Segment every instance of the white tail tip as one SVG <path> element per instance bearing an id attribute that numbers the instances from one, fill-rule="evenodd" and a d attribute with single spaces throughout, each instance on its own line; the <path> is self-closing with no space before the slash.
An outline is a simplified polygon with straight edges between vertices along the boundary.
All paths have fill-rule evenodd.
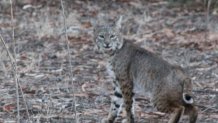
<path id="1" fill-rule="evenodd" d="M 193 100 L 192 96 L 188 95 L 190 94 L 184 93 L 183 95 L 183 99 L 186 104 L 193 104 L 194 102 L 194 100 Z"/>

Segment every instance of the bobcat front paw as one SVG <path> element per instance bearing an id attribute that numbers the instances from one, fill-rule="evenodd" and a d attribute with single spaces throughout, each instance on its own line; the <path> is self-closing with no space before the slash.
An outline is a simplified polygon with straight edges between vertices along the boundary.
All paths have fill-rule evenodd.
<path id="1" fill-rule="evenodd" d="M 123 119 L 122 122 L 123 123 L 128 123 L 127 119 Z"/>
<path id="2" fill-rule="evenodd" d="M 131 121 L 127 119 L 123 119 L 122 122 L 123 123 L 134 123 L 134 121 Z"/>
<path id="3" fill-rule="evenodd" d="M 101 120 L 101 123 L 110 123 L 108 119 L 106 118 L 105 118 Z M 113 123 L 112 121 L 111 123 Z"/>

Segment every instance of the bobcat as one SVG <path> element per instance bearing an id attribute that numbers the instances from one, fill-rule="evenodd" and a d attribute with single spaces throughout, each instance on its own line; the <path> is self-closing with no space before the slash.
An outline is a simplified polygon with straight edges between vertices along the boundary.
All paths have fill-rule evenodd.
<path id="1" fill-rule="evenodd" d="M 143 93 L 150 93 L 151 101 L 156 109 L 162 112 L 173 113 L 168 123 L 178 123 L 182 115 L 185 114 L 189 115 L 189 123 L 195 123 L 197 119 L 198 113 L 197 108 L 194 104 L 194 101 L 192 93 L 192 85 L 191 80 L 185 73 L 181 67 L 172 65 L 167 62 L 154 54 L 146 50 L 135 45 L 129 41 L 123 39 L 120 29 L 121 29 L 121 25 L 122 17 L 112 25 L 104 24 L 106 25 L 97 25 L 94 29 L 94 39 L 95 45 L 99 51 L 103 52 L 109 59 L 108 62 L 109 63 L 108 70 L 114 78 L 113 84 L 114 90 L 114 95 L 111 101 L 111 105 L 108 117 L 102 120 L 102 123 L 114 123 L 116 118 L 122 109 L 122 107 L 125 107 L 126 114 L 126 118 L 121 122 L 126 123 L 134 123 L 134 109 L 133 104 L 134 100 L 133 98 L 135 91 L 139 86 Z"/>

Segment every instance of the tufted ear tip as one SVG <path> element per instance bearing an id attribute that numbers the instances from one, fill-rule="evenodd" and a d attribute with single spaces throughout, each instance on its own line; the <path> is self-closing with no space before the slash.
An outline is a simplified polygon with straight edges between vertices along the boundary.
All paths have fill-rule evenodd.
<path id="1" fill-rule="evenodd" d="M 183 101 L 187 104 L 193 104 L 194 102 L 194 101 L 191 95 L 190 95 L 186 93 L 184 93 L 183 96 Z"/>
<path id="2" fill-rule="evenodd" d="M 120 16 L 118 20 L 116 22 L 116 28 L 120 30 L 122 26 L 122 24 L 123 16 Z"/>

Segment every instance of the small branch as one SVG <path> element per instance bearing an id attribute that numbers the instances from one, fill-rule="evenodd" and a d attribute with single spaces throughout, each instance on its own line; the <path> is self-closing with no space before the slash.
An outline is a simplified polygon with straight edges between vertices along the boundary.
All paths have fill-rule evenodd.
<path id="1" fill-rule="evenodd" d="M 206 10 L 207 8 L 206 13 L 206 28 L 205 39 L 206 43 L 208 41 L 209 29 L 209 20 L 210 10 L 211 0 L 208 0 L 207 5 L 207 6 Z"/>
<path id="2" fill-rule="evenodd" d="M 207 94 L 208 95 L 209 94 L 218 95 L 218 91 L 208 90 L 193 90 L 194 93 Z"/>
<path id="3" fill-rule="evenodd" d="M 75 118 L 75 122 L 78 123 L 77 118 L 76 102 L 75 92 L 75 88 L 73 79 L 72 64 L 71 60 L 70 47 L 69 41 L 67 33 L 66 24 L 65 15 L 65 11 L 63 3 L 63 0 L 60 0 L 61 4 L 62 12 L 63 19 L 64 29 L 65 36 L 67 47 L 68 60 L 69 64 L 70 74 L 69 76 L 70 80 L 71 85 L 72 83 L 73 91 L 73 96 L 74 104 Z"/>
<path id="4" fill-rule="evenodd" d="M 208 28 L 209 18 L 210 10 L 211 0 L 208 0 L 207 9 L 207 30 Z"/>
<path id="5" fill-rule="evenodd" d="M 14 59 L 7 46 L 4 40 L 2 35 L 0 33 L 0 37 L 2 44 L 3 42 L 3 45 L 5 48 L 8 55 L 10 59 L 11 65 L 13 66 L 15 65 L 13 65 L 15 60 Z"/>
<path id="6" fill-rule="evenodd" d="M 0 40 L 3 44 L 3 48 L 4 47 L 6 51 L 8 56 L 9 56 L 11 65 L 13 69 L 14 72 L 15 70 L 15 61 L 10 51 L 9 50 L 7 45 L 4 40 L 2 35 L 0 33 Z M 30 117 L 27 105 L 25 96 L 24 95 L 23 91 L 19 83 L 19 80 L 17 80 L 19 88 L 20 88 L 21 94 L 26 108 L 26 112 L 28 117 L 29 122 L 30 121 Z"/>
<path id="7" fill-rule="evenodd" d="M 19 100 L 20 102 L 19 97 L 19 87 L 18 83 L 17 70 L 16 55 L 16 44 L 14 36 L 14 26 L 13 19 L 14 21 L 13 12 L 13 4 L 12 0 L 10 0 L 11 8 L 11 19 L 12 33 L 13 50 L 14 54 L 14 65 L 13 63 L 14 67 L 14 79 L 16 86 L 16 95 L 17 99 L 16 97 L 17 107 L 17 123 L 20 123 L 20 107 Z"/>
<path id="8" fill-rule="evenodd" d="M 202 112 L 203 113 L 209 110 L 216 110 L 216 106 L 214 105 L 210 106 L 205 106 L 203 107 L 207 108 L 200 112 Z"/>

